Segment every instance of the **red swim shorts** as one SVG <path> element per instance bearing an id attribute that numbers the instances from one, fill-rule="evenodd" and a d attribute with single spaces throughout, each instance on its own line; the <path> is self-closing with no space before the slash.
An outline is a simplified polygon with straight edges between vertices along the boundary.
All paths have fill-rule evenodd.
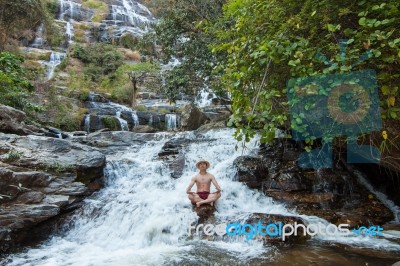
<path id="1" fill-rule="evenodd" d="M 203 192 L 197 192 L 197 193 L 201 199 L 205 200 L 206 199 L 207 199 L 210 193 L 211 192 L 205 191 L 201 191 Z"/>

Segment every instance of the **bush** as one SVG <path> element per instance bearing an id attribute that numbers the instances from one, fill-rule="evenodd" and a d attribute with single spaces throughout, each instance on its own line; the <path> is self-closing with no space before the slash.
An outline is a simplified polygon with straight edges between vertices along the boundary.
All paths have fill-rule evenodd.
<path id="1" fill-rule="evenodd" d="M 15 108 L 23 110 L 28 112 L 41 110 L 38 106 L 31 101 L 31 93 L 33 92 L 34 88 L 28 80 L 25 75 L 26 75 L 25 70 L 21 66 L 24 60 L 22 56 L 18 56 L 8 52 L 2 52 L 0 55 L 0 103 L 11 106 Z"/>
<path id="2" fill-rule="evenodd" d="M 84 72 L 92 81 L 99 81 L 102 75 L 106 75 L 111 74 L 116 71 L 119 66 L 123 64 L 123 57 L 121 53 L 113 46 L 107 44 L 97 43 L 92 45 L 84 46 L 79 44 L 74 46 L 71 53 L 72 57 L 77 58 L 88 65 Z"/>
<path id="3" fill-rule="evenodd" d="M 119 40 L 119 45 L 120 45 L 125 48 L 132 49 L 130 50 L 135 50 L 138 48 L 139 42 L 138 38 L 130 34 L 124 34 Z"/>
<path id="4" fill-rule="evenodd" d="M 120 128 L 120 124 L 117 118 L 113 116 L 103 116 L 102 115 L 101 120 L 104 126 L 105 127 L 111 130 L 119 130 Z"/>

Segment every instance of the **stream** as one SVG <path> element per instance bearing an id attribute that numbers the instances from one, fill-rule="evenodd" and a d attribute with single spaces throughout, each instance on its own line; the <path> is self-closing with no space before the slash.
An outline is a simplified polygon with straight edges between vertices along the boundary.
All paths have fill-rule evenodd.
<path id="1" fill-rule="evenodd" d="M 247 241 L 243 236 L 216 236 L 212 242 L 198 236 L 188 237 L 188 224 L 196 221 L 198 217 L 187 198 L 185 190 L 192 176 L 196 174 L 195 163 L 202 158 L 207 159 L 211 164 L 209 172 L 214 174 L 223 191 L 222 196 L 216 205 L 215 220 L 221 222 L 243 219 L 256 212 L 269 214 L 298 215 L 294 210 L 290 210 L 283 205 L 235 180 L 235 170 L 232 164 L 235 158 L 241 155 L 254 154 L 259 144 L 256 139 L 252 140 L 244 150 L 240 149 L 235 150 L 236 141 L 232 136 L 233 131 L 225 129 L 208 132 L 200 135 L 193 132 L 171 133 L 158 133 L 154 139 L 143 144 L 133 145 L 129 148 L 107 158 L 106 176 L 107 180 L 106 187 L 85 200 L 84 206 L 73 214 L 60 233 L 56 234 L 40 245 L 9 256 L 0 265 L 168 265 L 390 265 L 400 259 L 400 244 L 396 235 L 385 235 L 381 237 L 351 236 L 314 236 L 304 244 L 284 245 L 265 245 L 257 240 Z M 183 149 L 186 160 L 182 178 L 173 179 L 161 161 L 157 159 L 157 155 L 166 141 L 178 137 L 193 138 L 193 143 Z M 319 217 L 300 215 L 306 223 L 328 223 Z"/>

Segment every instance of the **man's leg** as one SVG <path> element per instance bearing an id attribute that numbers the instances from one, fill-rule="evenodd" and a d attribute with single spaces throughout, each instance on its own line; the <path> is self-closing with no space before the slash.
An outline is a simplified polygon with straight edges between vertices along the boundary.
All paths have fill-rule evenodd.
<path id="1" fill-rule="evenodd" d="M 213 203 L 218 200 L 221 196 L 221 193 L 220 192 L 216 193 L 209 194 L 209 195 L 207 198 L 207 199 L 199 201 L 200 202 L 196 202 L 196 206 L 198 207 L 203 204 L 208 203 L 210 203 L 212 207 L 213 205 Z"/>
<path id="2" fill-rule="evenodd" d="M 204 200 L 202 199 L 197 195 L 199 194 L 188 194 L 188 198 L 189 198 L 193 205 L 200 201 Z"/>

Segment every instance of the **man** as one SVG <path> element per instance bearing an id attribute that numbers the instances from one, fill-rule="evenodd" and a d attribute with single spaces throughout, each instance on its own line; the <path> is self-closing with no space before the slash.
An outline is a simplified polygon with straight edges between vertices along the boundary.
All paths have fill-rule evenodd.
<path id="1" fill-rule="evenodd" d="M 198 207 L 203 204 L 208 203 L 213 207 L 214 202 L 218 200 L 221 196 L 221 189 L 216 180 L 214 176 L 206 171 L 210 166 L 209 162 L 204 160 L 200 160 L 200 161 L 196 163 L 196 167 L 199 169 L 199 173 L 192 178 L 190 183 L 186 191 L 187 194 L 193 205 L 196 204 L 197 208 Z M 211 183 L 216 187 L 217 191 L 218 192 L 210 193 L 210 189 Z M 195 183 L 197 187 L 197 193 L 190 191 Z"/>

